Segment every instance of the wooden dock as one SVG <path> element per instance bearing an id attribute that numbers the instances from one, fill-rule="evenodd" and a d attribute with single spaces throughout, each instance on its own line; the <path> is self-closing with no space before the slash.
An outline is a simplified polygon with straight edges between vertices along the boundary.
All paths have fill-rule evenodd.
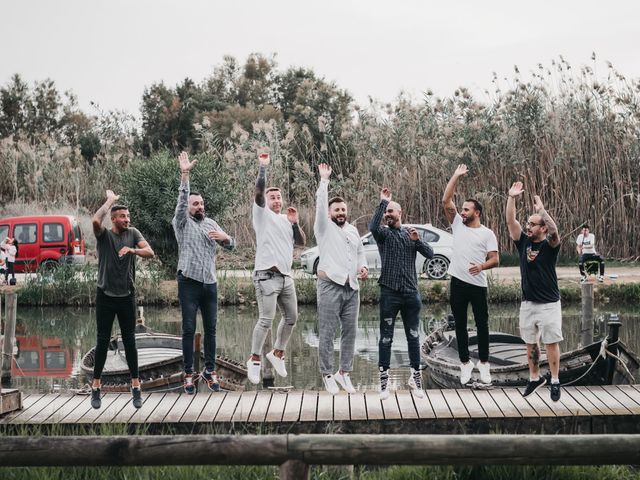
<path id="1" fill-rule="evenodd" d="M 144 406 L 138 410 L 133 407 L 129 393 L 103 395 L 101 410 L 91 409 L 89 396 L 60 394 L 32 394 L 23 396 L 23 409 L 0 417 L 0 431 L 10 433 L 26 426 L 44 428 L 55 426 L 57 432 L 80 427 L 91 428 L 102 424 L 125 425 L 131 430 L 143 426 L 146 433 L 161 433 L 170 429 L 175 433 L 447 433 L 546 433 L 551 434 L 640 433 L 640 388 L 632 385 L 563 387 L 561 401 L 550 401 L 548 389 L 542 389 L 527 398 L 522 397 L 521 390 L 516 388 L 427 390 L 425 398 L 418 398 L 410 391 L 398 390 L 383 402 L 374 390 L 349 395 L 343 392 L 333 397 L 325 391 L 295 390 L 285 393 L 265 390 L 242 392 L 199 393 L 195 395 L 176 393 L 159 393 L 143 394 Z"/>

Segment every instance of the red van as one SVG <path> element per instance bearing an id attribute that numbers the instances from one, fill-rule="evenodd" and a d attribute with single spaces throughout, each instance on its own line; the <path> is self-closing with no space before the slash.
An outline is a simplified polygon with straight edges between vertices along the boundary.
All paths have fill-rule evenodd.
<path id="1" fill-rule="evenodd" d="M 8 237 L 15 238 L 18 244 L 18 253 L 16 257 L 15 268 L 15 273 L 22 273 L 36 270 L 42 267 L 53 267 L 60 264 L 85 264 L 85 241 L 79 223 L 75 217 L 66 215 L 39 215 L 35 216 L 9 217 L 0 219 L 0 242 Z"/>

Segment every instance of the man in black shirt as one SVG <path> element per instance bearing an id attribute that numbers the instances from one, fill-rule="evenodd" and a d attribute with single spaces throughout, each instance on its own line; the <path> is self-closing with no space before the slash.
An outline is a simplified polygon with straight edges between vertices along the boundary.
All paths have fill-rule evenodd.
<path id="1" fill-rule="evenodd" d="M 385 399 L 389 397 L 388 382 L 388 370 L 390 366 L 391 346 L 393 339 L 395 321 L 397 314 L 401 313 L 408 345 L 411 370 L 409 383 L 418 397 L 424 397 L 420 367 L 419 318 L 421 299 L 419 292 L 415 265 L 417 251 L 427 258 L 433 258 L 433 250 L 428 244 L 421 241 L 416 228 L 401 226 L 401 208 L 399 204 L 391 201 L 391 192 L 384 187 L 380 195 L 381 200 L 368 226 L 377 243 L 382 263 L 381 275 L 378 281 L 380 288 L 380 333 L 379 350 L 380 398 Z M 385 225 L 381 225 L 383 218 Z"/>
<path id="2" fill-rule="evenodd" d="M 560 239 L 555 222 L 546 211 L 539 196 L 534 196 L 534 208 L 536 213 L 530 216 L 526 225 L 526 233 L 516 219 L 516 198 L 524 192 L 522 182 L 515 182 L 509 191 L 506 209 L 506 219 L 510 236 L 514 242 L 519 253 L 521 277 L 522 297 L 519 326 L 521 335 L 527 345 L 530 379 L 522 395 L 528 396 L 546 383 L 546 379 L 539 374 L 540 349 L 538 343 L 538 334 L 544 343 L 551 376 L 551 400 L 558 401 L 560 397 L 559 368 L 560 349 L 559 342 L 563 340 L 561 304 L 556 272 L 556 266 L 560 245 Z"/>

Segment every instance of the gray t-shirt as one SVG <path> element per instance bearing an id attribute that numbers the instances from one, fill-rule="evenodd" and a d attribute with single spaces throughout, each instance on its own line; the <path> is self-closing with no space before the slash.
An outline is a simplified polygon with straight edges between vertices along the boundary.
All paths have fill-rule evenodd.
<path id="1" fill-rule="evenodd" d="M 135 274 L 135 255 L 129 254 L 119 257 L 118 252 L 124 247 L 136 248 L 139 243 L 145 241 L 141 233 L 134 227 L 130 227 L 122 233 L 118 234 L 109 229 L 103 228 L 100 234 L 96 235 L 97 241 L 98 263 L 98 276 L 97 287 L 107 295 L 115 297 L 126 297 L 134 292 Z"/>

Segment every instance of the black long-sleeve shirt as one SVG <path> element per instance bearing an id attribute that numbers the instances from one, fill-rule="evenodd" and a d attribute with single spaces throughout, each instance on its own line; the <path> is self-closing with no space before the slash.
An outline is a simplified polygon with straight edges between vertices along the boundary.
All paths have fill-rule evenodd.
<path id="1" fill-rule="evenodd" d="M 408 227 L 402 226 L 398 229 L 380 225 L 389 201 L 382 200 L 376 210 L 369 224 L 369 229 L 376 241 L 380 253 L 382 265 L 381 274 L 378 281 L 379 284 L 400 292 L 418 291 L 416 268 L 416 255 L 418 251 L 427 258 L 433 258 L 433 250 L 428 244 L 419 239 L 415 241 L 411 240 Z"/>

